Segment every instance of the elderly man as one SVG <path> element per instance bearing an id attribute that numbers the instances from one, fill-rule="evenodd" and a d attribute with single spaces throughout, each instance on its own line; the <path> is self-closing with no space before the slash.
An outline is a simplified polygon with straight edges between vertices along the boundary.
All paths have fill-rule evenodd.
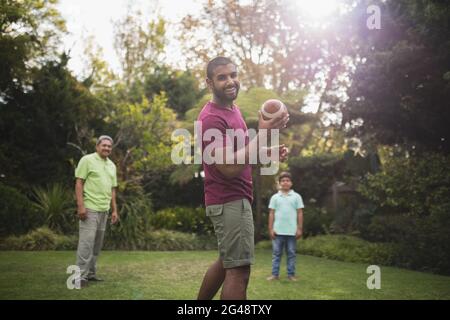
<path id="1" fill-rule="evenodd" d="M 113 138 L 103 135 L 98 138 L 96 145 L 96 152 L 82 157 L 75 171 L 76 183 L 76 197 L 78 209 L 79 225 L 79 238 L 77 254 L 77 264 L 80 268 L 81 276 L 80 283 L 82 287 L 86 287 L 89 281 L 103 281 L 96 276 L 96 263 L 102 246 L 109 210 L 112 209 L 112 215 L 111 219 L 113 224 L 118 221 L 118 215 L 116 201 L 116 189 L 117 185 L 116 166 L 108 157 L 112 150 Z"/>

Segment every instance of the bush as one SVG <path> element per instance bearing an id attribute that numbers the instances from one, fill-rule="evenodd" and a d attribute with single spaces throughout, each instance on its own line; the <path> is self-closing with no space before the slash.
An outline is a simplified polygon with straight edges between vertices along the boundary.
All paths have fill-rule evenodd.
<path id="1" fill-rule="evenodd" d="M 442 217 L 417 217 L 409 215 L 384 215 L 374 217 L 365 236 L 368 240 L 388 242 L 397 244 L 398 250 L 396 258 L 397 265 L 408 268 L 436 272 L 444 274 L 450 274 L 450 220 L 446 215 Z"/>
<path id="2" fill-rule="evenodd" d="M 122 195 L 119 204 L 119 213 L 120 219 L 118 223 L 106 229 L 105 240 L 105 246 L 110 247 L 125 247 L 132 250 L 133 249 L 140 248 L 144 246 L 146 232 L 151 229 L 150 222 L 152 211 L 152 205 L 148 196 L 137 194 L 139 195 Z"/>
<path id="3" fill-rule="evenodd" d="M 395 247 L 389 244 L 381 243 L 372 243 L 353 236 L 341 235 L 326 235 L 324 236 L 313 237 L 303 241 L 299 241 L 297 249 L 299 253 L 309 255 L 317 256 L 336 260 L 340 260 L 350 262 L 357 262 L 370 264 L 391 265 L 394 263 Z"/>
<path id="4" fill-rule="evenodd" d="M 392 245 L 383 243 L 371 243 L 353 236 L 339 235 L 321 235 L 303 240 L 297 241 L 297 253 L 302 254 L 349 262 L 354 262 L 384 265 L 392 265 L 395 261 L 394 259 L 396 251 L 396 247 Z M 272 249 L 271 241 L 262 241 L 255 246 L 260 249 Z"/>
<path id="5" fill-rule="evenodd" d="M 146 240 L 145 249 L 148 250 L 167 251 L 186 250 L 209 250 L 217 248 L 217 243 L 215 238 L 198 237 L 196 234 L 183 233 L 174 231 L 166 230 L 157 230 L 159 231 L 148 232 L 146 236 Z"/>
<path id="6" fill-rule="evenodd" d="M 33 193 L 35 200 L 34 206 L 42 213 L 45 218 L 45 224 L 54 231 L 66 234 L 75 233 L 77 224 L 75 200 L 73 191 L 68 189 L 60 184 L 54 184 L 46 188 L 34 188 Z"/>
<path id="7" fill-rule="evenodd" d="M 392 213 L 408 213 L 415 216 L 420 216 L 444 214 L 450 215 L 450 171 L 448 168 L 450 161 L 450 157 L 436 154 L 427 154 L 426 156 L 402 157 L 394 157 L 388 159 L 382 172 L 375 174 L 369 174 L 365 182 L 361 184 L 359 190 L 366 198 L 370 200 L 380 208 L 386 208 L 386 211 Z"/>
<path id="8" fill-rule="evenodd" d="M 38 213 L 26 196 L 22 194 L 16 189 L 0 183 L 0 237 L 11 235 L 18 235 L 26 233 L 34 228 L 39 226 L 43 223 L 44 219 L 43 217 L 38 215 Z"/>
<path id="9" fill-rule="evenodd" d="M 67 236 L 61 235 L 57 235 L 57 238 L 55 246 L 55 250 L 62 251 L 68 251 L 77 250 L 78 244 L 78 235 L 73 235 Z"/>
<path id="10" fill-rule="evenodd" d="M 332 219 L 332 217 L 327 213 L 326 209 L 313 206 L 307 206 L 304 210 L 303 235 L 306 239 L 311 236 L 315 236 L 320 234 L 324 234 L 328 233 Z"/>
<path id="11" fill-rule="evenodd" d="M 105 247 L 105 249 L 120 250 L 143 250 L 166 251 L 202 250 L 212 250 L 217 248 L 217 242 L 214 237 L 198 236 L 195 234 L 187 233 L 183 233 L 171 230 L 162 230 L 147 231 L 138 245 L 128 242 L 117 243 L 109 242 Z"/>
<path id="12" fill-rule="evenodd" d="M 177 231 L 194 233 L 204 235 L 214 235 L 214 229 L 210 219 L 206 216 L 204 208 L 200 207 L 196 208 L 182 207 L 175 207 L 173 208 L 169 208 L 158 211 L 151 219 L 151 224 L 154 228 L 159 229 L 175 230 Z"/>
<path id="13" fill-rule="evenodd" d="M 293 157 L 289 159 L 289 166 L 292 176 L 294 185 L 300 181 L 296 189 L 302 196 L 304 200 L 314 199 L 321 203 L 335 180 L 341 178 L 344 171 L 345 163 L 344 163 L 342 154 L 321 154 L 307 157 Z"/>
<path id="14" fill-rule="evenodd" d="M 414 155 L 409 157 L 396 156 L 388 158 L 383 171 L 373 175 L 369 175 L 364 183 L 360 187 L 361 193 L 377 207 L 369 225 L 361 230 L 361 236 L 372 241 L 381 241 L 395 243 L 399 248 L 396 258 L 396 264 L 409 268 L 450 274 L 450 196 L 450 172 L 448 168 L 450 157 L 431 153 L 423 156 Z"/>
<path id="15" fill-rule="evenodd" d="M 126 242 L 118 243 L 110 242 L 102 247 L 105 250 L 143 250 L 166 251 L 201 250 L 212 250 L 217 249 L 217 243 L 216 238 L 167 230 L 147 231 L 138 247 L 134 243 Z M 69 236 L 59 235 L 47 227 L 43 227 L 21 236 L 11 236 L 0 242 L 0 250 L 20 250 L 33 251 L 56 250 L 76 250 L 78 243 L 78 236 L 73 235 Z"/>
<path id="16" fill-rule="evenodd" d="M 0 250 L 28 250 L 32 251 L 57 250 L 73 250 L 77 248 L 77 236 L 67 236 L 59 235 L 47 227 L 41 227 L 25 235 L 19 236 L 11 236 L 3 240 L 0 244 Z"/>
<path id="17" fill-rule="evenodd" d="M 375 215 L 377 208 L 374 204 L 369 203 L 365 203 L 355 210 L 355 211 L 352 223 L 352 228 L 364 238 L 368 233 L 369 225 L 371 224 L 372 220 Z"/>

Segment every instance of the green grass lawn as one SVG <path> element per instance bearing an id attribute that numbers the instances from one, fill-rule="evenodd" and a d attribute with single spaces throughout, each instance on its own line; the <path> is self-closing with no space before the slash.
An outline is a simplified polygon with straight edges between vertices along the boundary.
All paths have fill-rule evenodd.
<path id="1" fill-rule="evenodd" d="M 195 299 L 203 275 L 209 265 L 217 256 L 216 251 L 174 252 L 145 252 L 103 251 L 98 262 L 98 274 L 107 281 L 91 284 L 88 288 L 80 290 L 69 290 L 66 286 L 66 268 L 75 262 L 75 252 L 48 251 L 40 252 L 19 252 L 1 251 L 0 256 L 0 299 Z M 297 269 L 300 282 L 290 282 L 286 280 L 285 255 L 282 262 L 281 281 L 268 283 L 265 279 L 271 272 L 271 250 L 257 250 L 256 255 L 256 263 L 253 267 L 248 292 L 248 299 L 409 299 L 450 299 L 450 277 L 436 275 L 389 267 L 381 267 L 381 290 L 369 290 L 366 286 L 367 277 L 365 264 L 349 263 L 302 255 L 297 256 Z"/>

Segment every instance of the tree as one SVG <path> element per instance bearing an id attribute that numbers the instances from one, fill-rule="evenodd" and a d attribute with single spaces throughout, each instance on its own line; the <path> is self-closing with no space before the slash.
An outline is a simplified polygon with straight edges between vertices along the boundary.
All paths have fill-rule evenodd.
<path id="1" fill-rule="evenodd" d="M 65 31 L 65 24 L 63 20 L 56 9 L 57 0 L 27 0 L 23 1 L 9 0 L 0 0 L 0 104 L 7 99 L 12 99 L 11 95 L 18 90 L 22 90 L 24 85 L 28 85 L 30 80 L 29 73 L 33 67 L 43 63 L 47 57 L 56 58 L 57 52 L 58 37 L 61 32 Z"/>
<path id="2" fill-rule="evenodd" d="M 155 97 L 151 103 L 145 98 L 139 103 L 121 103 L 115 106 L 106 120 L 116 131 L 114 135 L 114 146 L 115 150 L 114 154 L 114 158 L 118 164 L 120 176 L 120 180 L 124 186 L 139 186 L 146 171 L 157 170 L 161 170 L 170 165 L 171 161 L 170 157 L 172 144 L 171 137 L 172 130 L 174 130 L 176 117 L 174 112 L 166 107 L 167 99 L 164 94 Z"/>
<path id="3" fill-rule="evenodd" d="M 78 159 L 91 141 L 97 122 L 102 116 L 102 105 L 67 69 L 68 56 L 62 55 L 59 61 L 50 61 L 41 68 L 33 72 L 32 83 L 26 92 L 16 93 L 14 99 L 0 108 L 0 135 L 2 139 L 0 145 L 0 165 L 2 173 L 6 176 L 5 180 L 11 185 L 20 186 L 26 189 L 31 185 L 45 185 L 55 182 L 67 183 L 72 180 L 74 159 Z"/>
<path id="4" fill-rule="evenodd" d="M 226 55 L 233 59 L 239 67 L 242 82 L 245 87 L 268 87 L 280 94 L 290 88 L 308 88 L 320 73 L 333 82 L 338 74 L 345 71 L 346 57 L 351 52 L 349 44 L 352 40 L 345 37 L 349 33 L 345 24 L 338 28 L 345 16 L 330 17 L 326 30 L 316 29 L 306 22 L 305 16 L 296 6 L 295 2 L 255 0 L 244 4 L 237 0 L 225 0 L 223 1 L 209 1 L 205 3 L 202 14 L 198 17 L 188 16 L 182 21 L 182 29 L 180 33 L 180 39 L 184 46 L 184 54 L 187 58 L 187 65 L 194 68 L 199 65 L 204 65 L 213 57 L 219 55 Z M 204 38 L 199 35 L 204 34 Z"/>
<path id="5" fill-rule="evenodd" d="M 199 85 L 195 77 L 188 71 L 181 71 L 171 70 L 165 66 L 157 67 L 154 72 L 147 74 L 143 85 L 145 94 L 148 98 L 154 95 L 163 92 L 167 93 L 168 101 L 168 107 L 174 110 L 181 117 L 183 117 L 186 111 L 190 109 L 196 105 L 205 92 L 199 89 Z"/>
<path id="6" fill-rule="evenodd" d="M 146 21 L 143 17 L 141 11 L 129 11 L 125 17 L 115 23 L 115 35 L 114 44 L 122 66 L 123 66 L 122 75 L 127 87 L 130 87 L 133 81 L 143 81 L 145 75 L 154 70 L 155 67 L 162 62 L 163 54 L 165 48 L 166 40 L 165 35 L 166 23 L 163 18 L 157 18 L 151 21 Z"/>
<path id="7" fill-rule="evenodd" d="M 388 1 L 379 4 L 383 13 L 383 24 L 381 30 L 372 31 L 362 27 L 360 31 L 360 52 L 361 60 L 353 77 L 351 87 L 348 92 L 349 98 L 344 109 L 344 120 L 351 136 L 356 136 L 367 142 L 371 140 L 383 144 L 404 146 L 411 151 L 433 150 L 446 153 L 450 152 L 450 112 L 448 106 L 450 99 L 450 54 L 449 56 L 450 41 L 448 37 L 450 33 L 450 5 L 446 2 L 414 0 L 416 1 Z M 355 16 L 364 9 L 364 1 L 355 11 Z"/>
<path id="8" fill-rule="evenodd" d="M 103 49 L 95 42 L 95 38 L 93 36 L 89 36 L 84 40 L 85 45 L 84 54 L 85 66 L 84 70 L 85 76 L 83 83 L 89 87 L 92 92 L 102 96 L 102 98 L 107 98 L 106 95 L 111 95 L 114 88 L 118 83 L 119 77 L 111 69 L 108 63 L 103 56 Z"/>
<path id="9" fill-rule="evenodd" d="M 244 3 L 238 0 L 206 1 L 202 13 L 199 17 L 187 16 L 183 21 L 180 38 L 184 46 L 184 54 L 187 58 L 189 68 L 195 69 L 199 65 L 205 65 L 214 55 L 227 55 L 237 64 L 243 89 L 264 87 L 273 90 L 280 96 L 294 92 L 301 92 L 303 96 L 307 94 L 317 97 L 315 115 L 311 115 L 307 125 L 290 123 L 296 127 L 289 131 L 293 154 L 300 154 L 303 149 L 315 144 L 320 135 L 340 130 L 341 114 L 346 88 L 350 86 L 350 81 L 358 55 L 356 36 L 352 26 L 351 3 L 344 3 L 348 8 L 347 12 L 330 16 L 321 28 L 317 28 L 296 5 L 294 1 L 287 2 L 279 0 L 273 1 L 257 0 Z M 293 104 L 292 114 L 300 110 L 303 105 Z M 337 140 L 324 137 L 328 144 Z M 296 118 L 305 120 L 305 114 Z M 304 102 L 304 97 L 299 101 Z"/>

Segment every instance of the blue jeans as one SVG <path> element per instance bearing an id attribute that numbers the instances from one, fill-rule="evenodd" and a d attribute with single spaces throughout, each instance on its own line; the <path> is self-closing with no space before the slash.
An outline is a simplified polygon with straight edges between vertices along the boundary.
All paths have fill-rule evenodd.
<path id="1" fill-rule="evenodd" d="M 296 256 L 296 240 L 295 236 L 281 235 L 276 235 L 276 239 L 272 241 L 273 250 L 272 261 L 272 276 L 279 276 L 279 272 L 281 259 L 284 247 L 286 247 L 287 257 L 287 268 L 288 276 L 295 276 Z"/>

